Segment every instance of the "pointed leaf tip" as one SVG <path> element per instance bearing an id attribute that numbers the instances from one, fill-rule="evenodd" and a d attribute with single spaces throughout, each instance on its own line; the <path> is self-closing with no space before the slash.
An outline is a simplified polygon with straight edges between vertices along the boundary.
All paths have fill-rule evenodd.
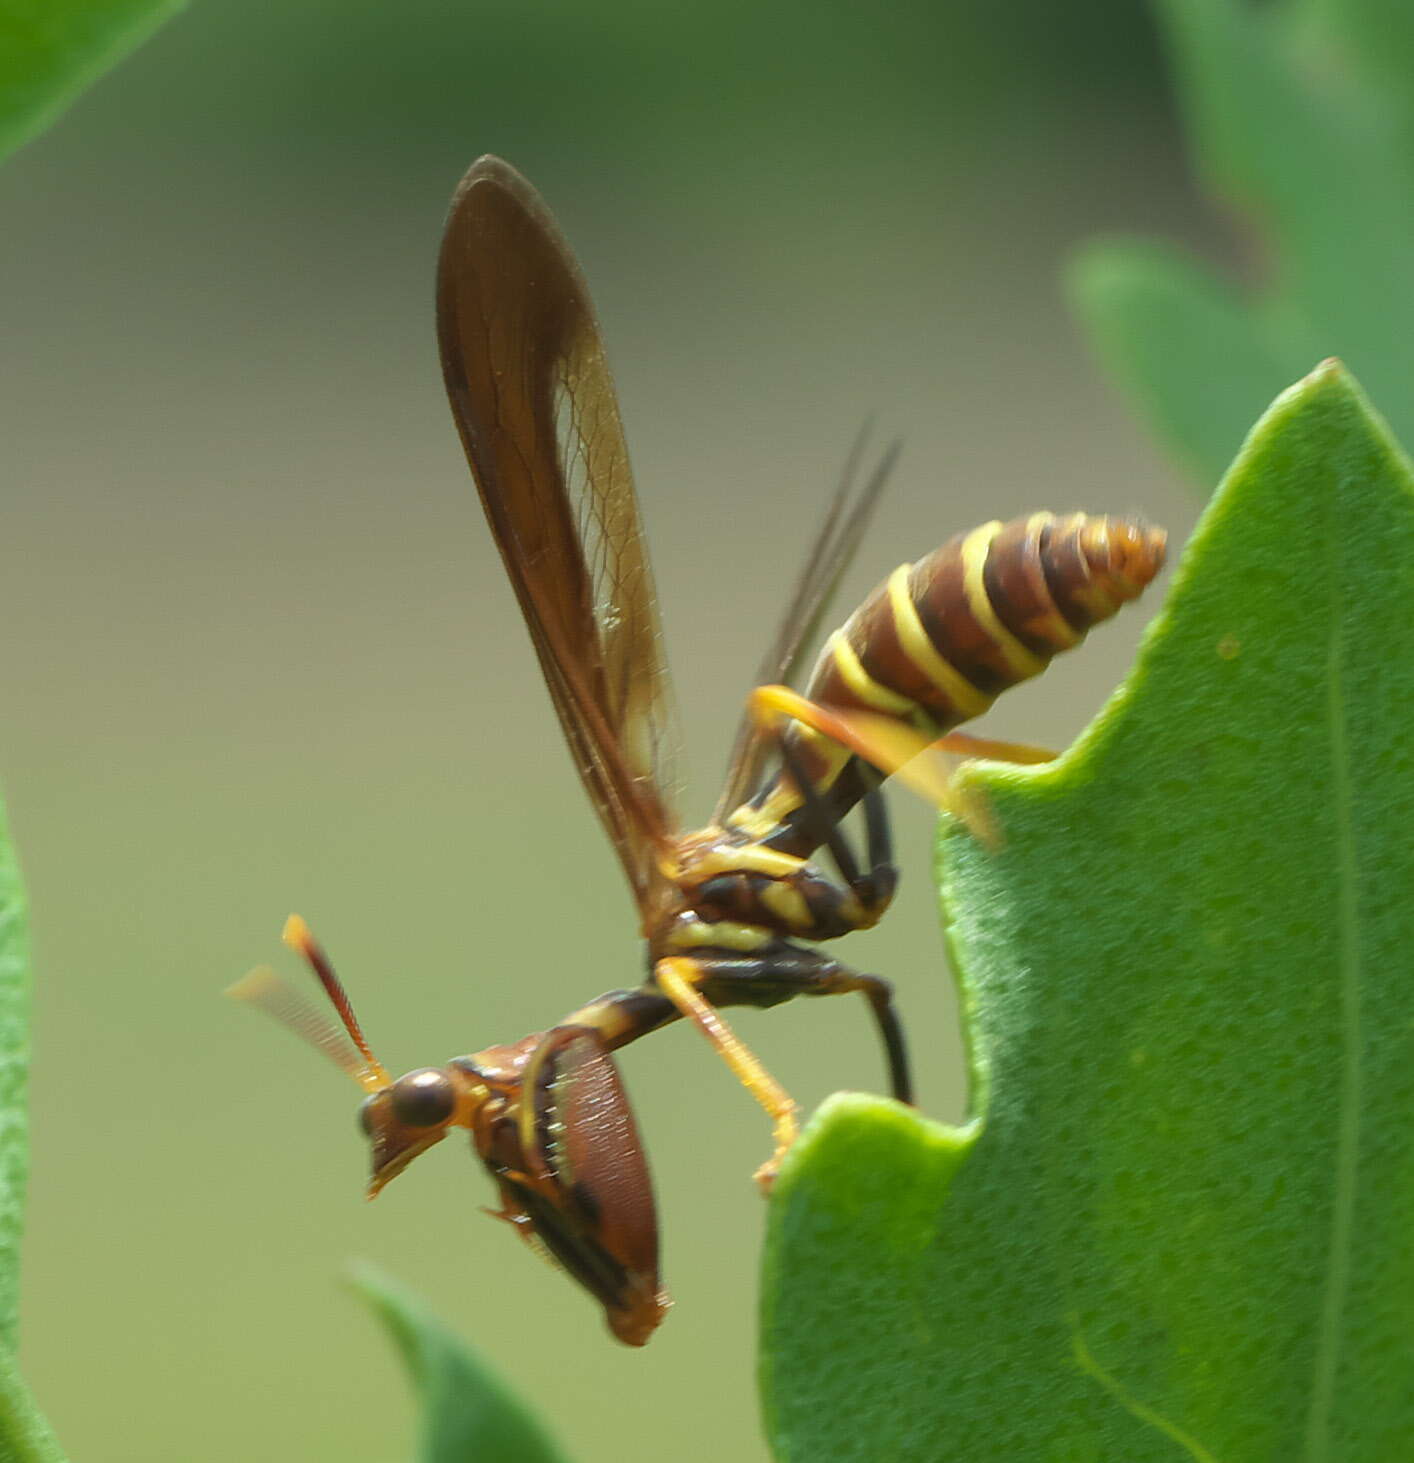
<path id="1" fill-rule="evenodd" d="M 81 92 L 183 6 L 183 0 L 44 0 L 42 4 L 8 5 L 0 25 L 0 158 L 12 151 L 53 123 Z"/>
<path id="2" fill-rule="evenodd" d="M 566 1458 L 539 1420 L 474 1349 L 440 1321 L 419 1297 L 374 1265 L 361 1263 L 351 1269 L 349 1280 L 385 1326 L 403 1358 L 421 1406 L 417 1459 L 422 1463 L 479 1463 L 493 1459 L 514 1459 L 518 1463 L 566 1463 Z"/>
<path id="3" fill-rule="evenodd" d="M 1005 838 L 996 852 L 955 831 L 941 839 L 948 917 L 980 1077 L 980 1121 L 957 1164 L 874 1162 L 855 1126 L 826 1121 L 774 1207 L 763 1377 L 776 1456 L 794 1463 L 992 1463 L 1031 1457 L 1192 1458 L 1339 1457 L 1343 1463 L 1389 1463 L 1414 1435 L 1414 1277 L 1405 1258 L 1414 1215 L 1414 1051 L 1406 956 L 1414 941 L 1414 757 L 1414 483 L 1407 462 L 1343 365 L 1328 361 L 1277 400 L 1253 431 L 1189 546 L 1127 687 L 1062 763 L 1022 774 L 977 769 Z"/>

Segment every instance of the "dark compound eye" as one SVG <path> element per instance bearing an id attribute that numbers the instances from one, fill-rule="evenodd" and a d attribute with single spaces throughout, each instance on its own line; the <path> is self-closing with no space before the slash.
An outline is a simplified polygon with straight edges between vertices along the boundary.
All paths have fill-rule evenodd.
<path id="1" fill-rule="evenodd" d="M 432 1127 L 444 1123 L 452 1114 L 456 1100 L 456 1092 L 450 1077 L 441 1069 L 427 1068 L 411 1072 L 398 1079 L 390 1090 L 393 1115 L 400 1124 L 413 1128 Z"/>
<path id="2" fill-rule="evenodd" d="M 360 1129 L 365 1135 L 371 1137 L 374 1133 L 376 1124 L 374 1114 L 375 1105 L 382 1106 L 386 1100 L 384 1093 L 380 1092 L 367 1097 L 360 1105 L 358 1112 L 358 1121 Z"/>

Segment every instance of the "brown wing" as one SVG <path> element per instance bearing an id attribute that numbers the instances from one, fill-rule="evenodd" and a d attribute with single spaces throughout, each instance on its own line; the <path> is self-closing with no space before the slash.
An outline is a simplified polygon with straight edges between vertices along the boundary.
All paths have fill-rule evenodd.
<path id="1" fill-rule="evenodd" d="M 489 155 L 472 165 L 453 198 L 439 261 L 437 313 L 442 366 L 451 406 L 484 505 L 580 774 L 615 845 L 640 905 L 657 875 L 657 852 L 676 826 L 666 789 L 674 723 L 656 602 L 613 384 L 586 284 L 570 248 L 534 188 L 509 165 Z"/>
<path id="2" fill-rule="evenodd" d="M 876 507 L 886 481 L 898 457 L 900 445 L 893 443 L 865 482 L 853 507 L 846 510 L 868 435 L 867 425 L 853 446 L 840 483 L 825 518 L 810 547 L 775 638 L 757 670 L 753 686 L 790 682 L 802 653 L 811 640 L 839 582 L 851 562 Z M 713 821 L 718 822 L 742 803 L 755 787 L 765 756 L 765 732 L 748 711 L 740 723 Z"/>

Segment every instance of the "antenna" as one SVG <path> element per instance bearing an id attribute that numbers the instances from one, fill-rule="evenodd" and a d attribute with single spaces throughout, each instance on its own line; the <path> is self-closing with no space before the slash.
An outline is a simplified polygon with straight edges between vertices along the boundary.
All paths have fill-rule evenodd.
<path id="1" fill-rule="evenodd" d="M 343 1025 L 335 1025 L 268 967 L 257 968 L 230 987 L 226 995 L 261 1008 L 303 1040 L 320 1051 L 371 1094 L 391 1086 L 390 1075 L 372 1053 L 345 992 L 328 959 L 299 915 L 290 915 L 281 938 L 306 959 Z"/>

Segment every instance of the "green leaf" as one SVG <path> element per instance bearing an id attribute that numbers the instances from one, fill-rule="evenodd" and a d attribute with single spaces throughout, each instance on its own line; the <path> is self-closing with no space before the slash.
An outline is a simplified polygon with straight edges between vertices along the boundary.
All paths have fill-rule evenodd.
<path id="1" fill-rule="evenodd" d="M 182 7 L 182 0 L 0 0 L 0 157 L 7 154 L 52 124 L 86 87 L 138 45 L 161 22 Z"/>
<path id="2" fill-rule="evenodd" d="M 1113 376 L 1123 382 L 1153 429 L 1207 488 L 1238 449 L 1255 416 L 1272 397 L 1276 384 L 1290 378 L 1281 361 L 1253 332 L 1246 307 L 1233 290 L 1209 270 L 1166 246 L 1137 241 L 1095 241 L 1081 249 L 1068 269 L 1068 292 L 1074 308 L 1088 323 L 1097 352 Z"/>
<path id="3" fill-rule="evenodd" d="M 1260 235 L 1264 281 L 1244 301 L 1178 255 L 1089 259 L 1076 270 L 1072 302 L 1096 338 L 1101 356 L 1147 410 L 1159 434 L 1173 442 L 1206 491 L 1236 447 L 1234 412 L 1255 408 L 1320 356 L 1339 354 L 1389 409 L 1397 433 L 1414 439 L 1414 395 L 1409 392 L 1405 344 L 1414 330 L 1414 215 L 1406 205 L 1414 182 L 1414 68 L 1384 49 L 1411 28 L 1377 0 L 1279 0 L 1259 6 L 1243 0 L 1154 0 L 1200 177 L 1213 197 L 1235 208 Z"/>
<path id="4" fill-rule="evenodd" d="M 0 1458 L 17 1463 L 64 1463 L 62 1452 L 24 1384 L 14 1359 L 18 1335 L 19 1267 L 28 1161 L 28 1140 L 26 1094 L 29 1048 L 29 968 L 24 895 L 20 875 L 0 812 Z"/>
<path id="5" fill-rule="evenodd" d="M 443 1325 L 417 1297 L 373 1265 L 361 1264 L 354 1270 L 353 1283 L 381 1319 L 403 1357 L 422 1407 L 422 1426 L 416 1458 L 421 1463 L 564 1463 L 564 1456 L 541 1423 L 505 1385 L 469 1345 Z"/>
<path id="6" fill-rule="evenodd" d="M 1384 1463 L 1410 1456 L 1414 1419 L 1414 1044 L 1410 975 L 1414 935 L 1414 489 L 1409 466 L 1340 364 L 1330 362 L 1278 399 L 1252 435 L 1197 532 L 1130 680 L 1070 753 L 1041 770 L 975 767 L 963 784 L 988 799 L 1004 841 L 989 850 L 952 825 L 940 840 L 951 939 L 969 1022 L 976 1120 L 954 1132 L 877 1099 L 837 1100 L 823 1109 L 784 1168 L 772 1208 L 764 1302 L 766 1408 L 778 1457 L 798 1463 L 1043 1460 Z"/>
<path id="7" fill-rule="evenodd" d="M 6 1348 L 0 1348 L 0 1457 L 7 1463 L 66 1463 L 65 1457 L 47 1423 L 35 1404 L 15 1364 L 12 1353 Z"/>
<path id="8" fill-rule="evenodd" d="M 0 811 L 0 1350 L 14 1351 L 18 1341 L 19 1267 L 28 1162 L 27 1095 L 29 1002 L 29 969 L 25 900 L 20 875 Z"/>

